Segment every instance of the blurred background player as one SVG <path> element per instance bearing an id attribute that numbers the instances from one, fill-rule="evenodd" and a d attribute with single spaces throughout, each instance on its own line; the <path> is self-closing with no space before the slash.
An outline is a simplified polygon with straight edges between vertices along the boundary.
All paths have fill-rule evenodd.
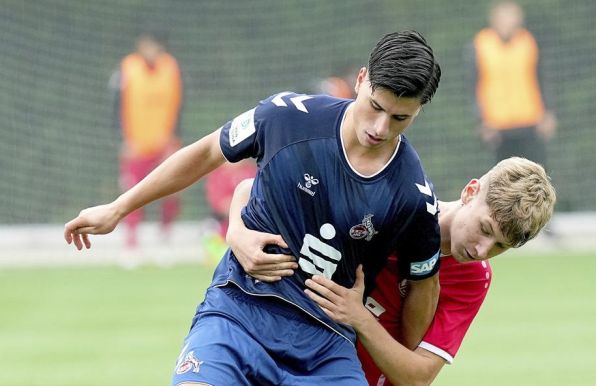
<path id="1" fill-rule="evenodd" d="M 257 170 L 255 162 L 249 158 L 235 163 L 225 163 L 221 166 L 210 173 L 205 178 L 205 192 L 206 200 L 213 216 L 216 221 L 216 232 L 211 234 L 206 235 L 203 239 L 203 248 L 207 255 L 208 262 L 217 263 L 225 251 L 228 247 L 225 240 L 226 234 L 228 229 L 230 204 L 236 187 L 240 182 L 248 178 L 254 178 Z"/>
<path id="2" fill-rule="evenodd" d="M 120 184 L 122 191 L 128 190 L 144 178 L 152 170 L 170 155 L 180 148 L 179 127 L 181 110 L 183 99 L 183 88 L 181 74 L 177 61 L 166 49 L 166 33 L 158 30 L 146 30 L 139 35 L 136 44 L 136 50 L 122 59 L 118 70 L 113 74 L 110 83 L 116 94 L 114 114 L 116 124 L 122 134 L 122 144 L 120 152 Z M 178 196 L 173 195 L 164 198 L 161 203 L 161 234 L 166 240 L 169 236 L 171 225 L 179 211 L 180 201 Z M 137 209 L 126 217 L 125 222 L 127 226 L 126 247 L 135 248 L 138 243 L 137 228 L 143 217 L 142 209 Z"/>
<path id="3" fill-rule="evenodd" d="M 350 67 L 341 72 L 337 75 L 330 76 L 320 81 L 317 85 L 317 92 L 333 96 L 338 98 L 351 99 L 355 98 L 353 79 L 356 78 L 357 70 Z"/>
<path id="4" fill-rule="evenodd" d="M 480 133 L 482 140 L 495 150 L 496 162 L 511 156 L 521 156 L 537 162 L 546 167 L 546 142 L 553 138 L 557 124 L 554 112 L 546 109 L 539 80 L 539 48 L 533 36 L 524 26 L 524 12 L 518 4 L 512 1 L 503 1 L 492 6 L 489 13 L 490 26 L 477 33 L 473 42 L 473 60 L 476 76 L 474 84 L 477 110 L 480 120 Z"/>

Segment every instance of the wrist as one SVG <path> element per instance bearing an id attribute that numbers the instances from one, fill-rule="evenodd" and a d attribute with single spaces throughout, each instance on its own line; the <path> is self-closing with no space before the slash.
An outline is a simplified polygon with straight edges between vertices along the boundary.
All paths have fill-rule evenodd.
<path id="1" fill-rule="evenodd" d="M 119 221 L 127 215 L 127 214 L 132 211 L 127 209 L 126 201 L 123 197 L 122 195 L 115 200 L 111 203 L 107 205 L 109 205 L 111 209 L 113 214 L 117 219 Z"/>
<path id="2" fill-rule="evenodd" d="M 358 314 L 354 319 L 352 326 L 356 331 L 358 333 L 360 333 L 367 330 L 371 324 L 376 322 L 375 318 L 363 305 L 361 310 Z"/>

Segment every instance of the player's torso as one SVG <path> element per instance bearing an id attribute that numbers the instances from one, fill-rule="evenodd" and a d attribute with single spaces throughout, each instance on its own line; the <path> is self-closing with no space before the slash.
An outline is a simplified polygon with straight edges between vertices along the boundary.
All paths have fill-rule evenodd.
<path id="1" fill-rule="evenodd" d="M 340 128 L 348 101 L 317 109 L 308 100 L 303 103 L 312 109 L 289 120 L 280 119 L 275 130 L 281 131 L 283 145 L 278 145 L 270 157 L 265 156 L 256 179 L 251 202 L 245 214 L 245 221 L 249 222 L 254 217 L 254 226 L 258 229 L 264 222 L 269 230 L 282 235 L 290 247 L 292 254 L 299 257 L 300 273 L 321 274 L 345 286 L 353 285 L 356 266 L 361 263 L 367 268 L 384 263 L 385 259 L 402 239 L 402 233 L 413 220 L 413 216 L 425 196 L 416 185 L 424 186 L 426 182 L 405 139 L 385 166 L 372 176 L 364 177 L 355 172 L 346 159 L 340 136 Z M 431 204 L 435 199 L 429 190 L 428 200 Z"/>
<path id="2" fill-rule="evenodd" d="M 345 157 L 339 132 L 343 117 L 349 101 L 325 97 L 308 97 L 293 94 L 270 99 L 267 118 L 263 118 L 257 107 L 254 117 L 243 117 L 229 129 L 229 138 L 236 143 L 249 134 L 250 119 L 254 119 L 257 133 L 268 137 L 258 139 L 252 150 L 258 157 L 259 168 L 249 203 L 243 213 L 243 219 L 247 227 L 281 235 L 291 248 L 287 253 L 297 256 L 300 268 L 294 275 L 274 285 L 254 281 L 245 275 L 241 269 L 232 269 L 236 274 L 234 278 L 247 292 L 274 293 L 305 308 L 312 307 L 312 302 L 303 295 L 304 280 L 312 274 L 321 274 L 349 288 L 353 285 L 357 265 L 363 263 L 366 271 L 374 274 L 384 263 L 386 257 L 401 243 L 417 242 L 406 238 L 404 232 L 414 220 L 419 222 L 420 206 L 431 209 L 428 215 L 432 223 L 436 210 L 436 200 L 425 179 L 416 154 L 403 139 L 399 148 L 385 167 L 372 177 L 359 176 L 350 166 Z"/>

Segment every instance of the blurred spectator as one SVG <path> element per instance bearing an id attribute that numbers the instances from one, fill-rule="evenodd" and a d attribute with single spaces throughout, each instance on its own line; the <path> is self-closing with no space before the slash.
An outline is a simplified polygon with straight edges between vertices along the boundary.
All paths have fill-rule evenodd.
<path id="1" fill-rule="evenodd" d="M 203 241 L 203 246 L 209 262 L 218 262 L 223 253 L 228 248 L 225 239 L 228 227 L 228 220 L 230 204 L 236 187 L 243 180 L 255 177 L 257 169 L 256 165 L 252 159 L 245 159 L 235 163 L 227 162 L 211 172 L 206 176 L 205 187 L 205 191 L 207 202 L 211 210 L 213 216 L 217 222 L 217 233 L 206 236 Z"/>
<path id="2" fill-rule="evenodd" d="M 122 135 L 122 144 L 120 154 L 120 183 L 122 191 L 126 191 L 140 181 L 165 159 L 181 147 L 181 141 L 178 133 L 183 95 L 181 74 L 176 59 L 166 51 L 166 38 L 164 34 L 156 31 L 148 31 L 140 34 L 136 43 L 136 51 L 123 58 L 118 69 L 110 80 L 110 86 L 115 92 L 114 122 Z M 179 212 L 179 196 L 170 196 L 161 201 L 161 230 L 164 238 L 169 237 L 171 224 Z M 132 248 L 137 246 L 137 228 L 142 218 L 142 209 L 130 213 L 125 220 L 128 229 L 126 245 Z"/>
<path id="3" fill-rule="evenodd" d="M 344 71 L 342 75 L 335 76 L 331 76 L 320 81 L 317 86 L 317 92 L 340 98 L 351 99 L 355 98 L 355 85 L 352 80 L 354 79 L 357 72 L 352 69 L 349 69 Z"/>
<path id="4" fill-rule="evenodd" d="M 490 26 L 477 33 L 473 42 L 475 74 L 475 85 L 476 104 L 480 120 L 480 133 L 482 140 L 495 150 L 497 161 L 513 156 L 521 156 L 545 165 L 546 161 L 546 144 L 554 135 L 557 123 L 554 113 L 546 109 L 539 81 L 539 50 L 533 35 L 524 28 L 524 12 L 518 4 L 512 1 L 503 1 L 490 8 L 489 19 Z"/>

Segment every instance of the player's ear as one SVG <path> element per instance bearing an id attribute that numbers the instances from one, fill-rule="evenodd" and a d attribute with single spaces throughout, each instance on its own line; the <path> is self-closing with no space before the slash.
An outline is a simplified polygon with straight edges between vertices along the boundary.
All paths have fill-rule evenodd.
<path id="1" fill-rule="evenodd" d="M 462 203 L 466 204 L 468 203 L 475 197 L 479 194 L 481 182 L 477 179 L 471 179 L 466 185 L 463 189 L 460 196 Z"/>
<path id="2" fill-rule="evenodd" d="M 358 73 L 354 90 L 357 96 L 360 86 L 365 82 L 367 75 L 367 68 L 365 67 L 361 67 Z"/>

